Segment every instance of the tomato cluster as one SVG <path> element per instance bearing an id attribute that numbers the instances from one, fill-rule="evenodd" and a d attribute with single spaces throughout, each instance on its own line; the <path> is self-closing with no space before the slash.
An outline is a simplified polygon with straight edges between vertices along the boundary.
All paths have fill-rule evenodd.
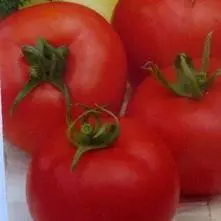
<path id="1" fill-rule="evenodd" d="M 173 0 L 120 0 L 113 16 L 113 27 L 94 11 L 79 4 L 61 2 L 42 4 L 23 9 L 10 15 L 0 23 L 0 69 L 4 135 L 6 139 L 31 155 L 32 159 L 27 176 L 27 199 L 30 212 L 35 221 L 69 221 L 73 220 L 84 221 L 172 221 L 180 196 L 180 182 L 182 194 L 189 195 L 211 195 L 221 193 L 221 101 L 221 83 L 220 74 L 221 60 L 219 52 L 221 45 L 218 40 L 221 32 L 221 3 L 215 0 L 206 3 L 202 0 L 179 1 Z M 131 99 L 126 96 L 128 80 L 133 90 Z M 122 117 L 122 107 L 125 102 L 129 103 Z"/>

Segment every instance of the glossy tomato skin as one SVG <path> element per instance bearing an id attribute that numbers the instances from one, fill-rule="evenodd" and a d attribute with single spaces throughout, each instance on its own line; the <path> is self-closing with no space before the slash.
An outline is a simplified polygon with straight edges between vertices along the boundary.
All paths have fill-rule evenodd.
<path id="1" fill-rule="evenodd" d="M 48 42 L 54 46 L 59 46 L 64 45 L 68 46 L 69 53 L 66 70 L 64 74 L 65 81 L 69 89 L 72 99 L 73 104 L 82 103 L 89 105 L 96 103 L 109 105 L 109 109 L 116 113 L 120 110 L 121 104 L 124 96 L 126 81 L 126 62 L 124 50 L 118 36 L 104 19 L 96 13 L 91 10 L 79 5 L 71 3 L 51 3 L 32 7 L 13 14 L 0 24 L 0 62 L 1 84 L 3 109 L 4 129 L 4 133 L 7 139 L 28 152 L 33 152 L 44 138 L 50 136 L 50 134 L 57 125 L 65 121 L 65 106 L 63 94 L 52 86 L 47 84 L 43 84 L 37 88 L 20 103 L 13 116 L 9 116 L 9 109 L 18 93 L 27 82 L 29 77 L 28 73 L 29 69 L 27 64 L 23 58 L 21 52 L 21 46 L 28 44 L 35 45 L 37 38 L 45 38 Z M 73 117 L 79 110 L 73 105 Z"/>
<path id="2" fill-rule="evenodd" d="M 167 148 L 163 147 L 150 132 L 148 134 L 144 133 L 149 130 L 140 126 L 135 120 L 127 119 L 121 119 L 121 135 L 113 146 L 103 150 L 88 152 L 81 159 L 74 171 L 70 168 L 75 150 L 68 142 L 64 134 L 60 133 L 64 129 L 58 130 L 58 135 L 48 143 L 47 142 L 34 157 L 32 161 L 28 175 L 27 190 L 28 203 L 30 211 L 35 221 L 60 221 L 65 220 L 69 221 L 73 220 L 90 221 L 98 220 L 101 221 L 115 221 L 119 220 L 138 221 L 170 221 L 175 211 L 179 196 L 178 174 L 177 169 Z"/>
<path id="3" fill-rule="evenodd" d="M 202 47 L 205 37 L 210 31 L 214 31 L 214 43 L 216 46 L 213 52 L 214 55 L 219 55 L 221 46 L 219 40 L 221 36 L 221 1 L 217 0 L 206 1 L 204 0 L 198 0 L 193 7 L 192 5 L 192 1 L 186 0 L 130 0 L 120 0 L 116 8 L 113 20 L 113 24 L 124 43 L 126 49 L 130 67 L 129 68 L 130 81 L 134 87 L 137 87 L 148 74 L 145 70 L 142 69 L 143 65 L 149 61 L 152 61 L 162 68 L 169 66 L 172 66 L 173 61 L 177 53 L 185 52 L 194 57 L 202 54 Z"/>
<path id="4" fill-rule="evenodd" d="M 209 195 L 221 193 L 221 163 L 220 159 L 221 155 L 221 116 L 220 118 L 221 105 L 220 101 L 221 97 L 221 78 L 218 77 L 215 83 L 201 100 L 198 101 L 176 96 L 165 88 L 156 80 L 151 76 L 140 85 L 136 94 L 133 98 L 127 110 L 127 115 L 132 116 L 140 120 L 158 134 L 166 145 L 170 148 L 178 164 L 181 180 L 181 188 L 184 195 Z M 174 79 L 174 69 L 172 67 L 162 70 L 169 79 Z M 216 59 L 211 59 L 211 65 L 210 69 L 214 71 L 219 67 L 221 61 Z M 199 60 L 195 61 L 199 65 Z"/>

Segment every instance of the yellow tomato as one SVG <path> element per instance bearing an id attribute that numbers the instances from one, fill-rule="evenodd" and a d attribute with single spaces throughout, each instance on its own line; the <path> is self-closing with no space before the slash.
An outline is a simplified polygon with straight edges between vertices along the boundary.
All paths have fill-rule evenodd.
<path id="1" fill-rule="evenodd" d="M 109 21 L 111 20 L 113 11 L 118 1 L 119 0 L 68 0 L 66 1 L 75 2 L 84 5 L 93 9 L 99 13 Z"/>
<path id="2" fill-rule="evenodd" d="M 113 11 L 118 1 L 119 0 L 31 0 L 30 3 L 26 7 L 37 4 L 42 3 L 60 1 L 64 1 L 81 4 L 86 6 L 96 11 L 103 16 L 106 20 L 110 22 L 112 17 Z"/>

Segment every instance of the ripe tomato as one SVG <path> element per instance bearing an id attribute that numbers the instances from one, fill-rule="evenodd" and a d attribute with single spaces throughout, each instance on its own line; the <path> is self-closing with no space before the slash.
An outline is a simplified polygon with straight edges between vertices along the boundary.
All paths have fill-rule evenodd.
<path id="1" fill-rule="evenodd" d="M 152 61 L 157 64 L 160 68 L 164 68 L 168 66 L 172 66 L 173 61 L 177 53 L 185 52 L 194 57 L 200 55 L 201 51 L 201 47 L 204 37 L 208 32 L 212 31 L 216 32 L 216 36 L 214 36 L 214 41 L 217 45 L 213 53 L 219 56 L 221 46 L 220 42 L 221 34 L 221 1 L 217 0 L 212 0 L 208 1 L 202 0 L 196 0 L 194 4 L 192 0 L 124 0 L 120 0 L 116 9 L 113 21 L 114 26 L 120 35 L 125 45 L 130 66 L 130 79 L 133 86 L 137 86 L 147 75 L 147 72 L 142 69 L 143 65 L 149 61 Z"/>
<path id="2" fill-rule="evenodd" d="M 167 88 L 168 80 L 163 83 L 166 87 L 162 86 L 159 81 L 152 76 L 144 81 L 139 87 L 128 108 L 127 115 L 135 117 L 154 130 L 162 139 L 167 146 L 170 147 L 179 167 L 181 179 L 181 186 L 183 194 L 190 195 L 208 195 L 221 193 L 221 132 L 221 101 L 221 78 L 217 76 L 214 82 L 214 75 L 210 74 L 218 69 L 221 65 L 221 59 L 211 58 L 207 76 L 205 75 L 206 71 L 202 69 L 204 71 L 198 72 L 201 60 L 193 58 L 193 62 L 197 68 L 194 70 L 191 66 L 190 60 L 186 58 L 185 63 L 188 64 L 188 68 L 182 69 L 178 60 L 176 61 L 177 73 L 182 73 L 178 77 L 177 84 L 172 86 L 177 90 L 177 94 L 173 93 Z M 172 66 L 161 70 L 165 75 L 164 79 L 175 80 L 174 70 Z M 212 77 L 209 81 L 208 76 Z"/>
<path id="3" fill-rule="evenodd" d="M 136 221 L 170 221 L 175 211 L 179 196 L 179 190 L 177 169 L 168 150 L 159 143 L 151 132 L 146 134 L 147 128 L 143 128 L 134 120 L 126 118 L 120 121 L 120 135 L 112 141 L 112 144 L 105 146 L 108 148 L 101 150 L 93 150 L 97 146 L 92 146 L 93 151 L 85 153 L 80 159 L 71 172 L 71 166 L 74 154 L 76 154 L 75 147 L 68 141 L 61 128 L 58 130 L 58 134 L 41 148 L 33 158 L 28 175 L 27 190 L 27 195 L 29 208 L 34 220 L 49 221 L 75 220 L 86 221 L 116 221 L 121 220 Z M 99 137 L 92 134 L 89 139 L 84 139 L 86 135 L 76 136 L 79 140 L 80 137 L 88 149 L 91 145 L 103 145 L 106 139 L 99 139 L 104 136 L 100 133 Z M 115 133 L 113 127 L 109 132 Z M 104 133 L 107 139 L 111 137 Z"/>
<path id="4" fill-rule="evenodd" d="M 33 152 L 35 149 L 44 138 L 50 136 L 50 134 L 57 125 L 65 121 L 66 109 L 64 99 L 66 97 L 67 108 L 70 112 L 70 99 L 73 103 L 83 103 L 90 105 L 95 103 L 108 104 L 111 110 L 116 113 L 120 110 L 125 91 L 126 83 L 126 63 L 125 54 L 121 43 L 117 35 L 106 21 L 96 13 L 86 7 L 71 3 L 50 3 L 31 7 L 20 11 L 7 18 L 0 26 L 0 62 L 1 84 L 3 109 L 4 129 L 4 133 L 7 139 L 28 152 Z M 23 89 L 29 81 L 29 88 L 25 88 L 27 96 L 17 105 L 12 116 L 9 111 L 19 92 Z M 38 41 L 37 46 L 33 46 L 39 38 L 43 38 L 49 42 Z M 78 109 L 73 105 L 73 117 Z M 38 87 L 32 88 L 33 82 L 37 83 Z M 70 98 L 66 95 L 70 93 Z"/>

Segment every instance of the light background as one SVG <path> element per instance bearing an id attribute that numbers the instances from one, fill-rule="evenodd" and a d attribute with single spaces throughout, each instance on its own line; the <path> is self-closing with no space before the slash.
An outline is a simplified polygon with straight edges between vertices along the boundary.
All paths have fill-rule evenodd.
<path id="1" fill-rule="evenodd" d="M 2 123 L 2 118 L 1 101 L 1 95 L 0 97 L 0 221 L 7 221 L 8 219 L 7 207 L 6 198 L 5 180 L 5 171 L 4 154 L 3 142 Z"/>

